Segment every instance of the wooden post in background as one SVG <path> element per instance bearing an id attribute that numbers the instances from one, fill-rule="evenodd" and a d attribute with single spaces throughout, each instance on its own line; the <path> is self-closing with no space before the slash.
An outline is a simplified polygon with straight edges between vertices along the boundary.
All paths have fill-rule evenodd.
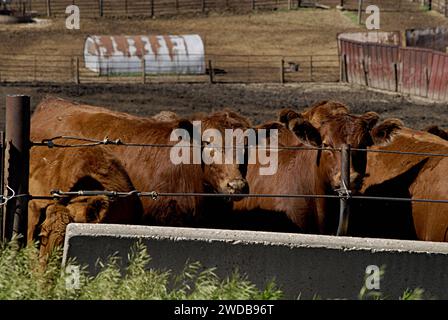
<path id="1" fill-rule="evenodd" d="M 310 59 L 310 81 L 313 82 L 313 57 L 311 54 Z"/>
<path id="2" fill-rule="evenodd" d="M 30 97 L 21 95 L 12 95 L 6 97 L 6 133 L 5 142 L 6 146 L 5 167 L 5 185 L 12 189 L 16 195 L 28 195 L 29 191 L 29 162 L 30 140 Z M 28 214 L 28 196 L 11 199 L 7 204 L 4 225 L 4 236 L 6 241 L 11 240 L 14 235 L 20 234 L 23 236 L 20 241 L 22 244 L 26 244 L 27 238 Z M 4 196 L 11 195 L 11 191 L 6 187 Z"/>
<path id="3" fill-rule="evenodd" d="M 103 17 L 104 12 L 103 11 L 103 0 L 99 0 L 99 16 L 102 17 Z"/>
<path id="4" fill-rule="evenodd" d="M 47 16 L 50 17 L 52 12 L 51 11 L 51 0 L 46 0 Z"/>
<path id="5" fill-rule="evenodd" d="M 209 83 L 212 84 L 214 83 L 214 72 L 213 68 L 212 61 L 210 58 L 208 61 L 209 77 Z"/>
<path id="6" fill-rule="evenodd" d="M 75 84 L 79 84 L 80 83 L 79 72 L 79 58 L 80 57 L 76 56 L 74 62 L 74 80 Z"/>
<path id="7" fill-rule="evenodd" d="M 142 70 L 142 83 L 145 84 L 146 82 L 146 68 L 145 57 L 143 53 L 141 62 Z"/>
<path id="8" fill-rule="evenodd" d="M 202 0 L 201 3 L 201 12 L 204 13 L 205 11 L 206 6 L 205 1 L 206 0 Z"/>
<path id="9" fill-rule="evenodd" d="M 358 0 L 358 24 L 361 24 L 362 22 L 362 16 L 363 0 Z"/>
<path id="10" fill-rule="evenodd" d="M 283 84 L 285 83 L 285 76 L 284 63 L 284 59 L 281 59 L 280 68 L 280 83 Z"/>

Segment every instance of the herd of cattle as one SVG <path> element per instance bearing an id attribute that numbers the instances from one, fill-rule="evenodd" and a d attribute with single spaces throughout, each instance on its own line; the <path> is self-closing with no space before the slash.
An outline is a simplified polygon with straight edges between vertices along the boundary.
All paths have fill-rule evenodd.
<path id="1" fill-rule="evenodd" d="M 170 160 L 170 149 L 158 147 L 131 147 L 108 145 L 94 147 L 64 148 L 32 147 L 30 169 L 30 195 L 44 195 L 55 189 L 70 191 L 84 190 L 155 191 L 162 193 L 273 194 L 335 195 L 340 186 L 341 153 L 336 149 L 347 143 L 355 149 L 388 150 L 444 154 L 448 154 L 448 141 L 444 140 L 442 129 L 430 128 L 431 133 L 406 128 L 399 119 L 386 119 L 380 123 L 378 114 L 371 112 L 354 116 L 343 104 L 331 101 L 325 101 L 312 106 L 301 113 L 286 108 L 280 112 L 279 119 L 262 124 L 254 128 L 278 129 L 279 147 L 310 146 L 326 148 L 295 150 L 281 147 L 278 151 L 278 172 L 266 177 L 259 174 L 259 164 L 173 164 Z M 42 258 L 56 246 L 62 244 L 67 224 L 72 222 L 136 224 L 241 229 L 328 234 L 335 234 L 339 216 L 339 202 L 337 198 L 285 198 L 173 196 L 160 197 L 156 200 L 132 195 L 128 197 L 110 197 L 102 196 L 81 196 L 51 200 L 33 200 L 29 202 L 28 240 L 40 240 Z M 192 130 L 192 120 L 202 120 L 202 130 L 209 128 L 220 130 L 253 128 L 249 120 L 230 110 L 182 118 L 171 112 L 163 112 L 151 118 L 143 118 L 98 107 L 74 103 L 58 98 L 45 98 L 31 117 L 31 141 L 39 141 L 57 136 L 73 136 L 100 139 L 107 138 L 142 144 L 175 144 L 169 140 L 172 131 L 177 128 Z M 448 158 L 422 155 L 353 151 L 351 156 L 350 187 L 352 194 L 420 199 L 448 199 L 448 184 L 444 181 L 448 166 Z M 438 241 L 448 241 L 448 204 L 441 203 L 353 200 L 348 235 Z"/>

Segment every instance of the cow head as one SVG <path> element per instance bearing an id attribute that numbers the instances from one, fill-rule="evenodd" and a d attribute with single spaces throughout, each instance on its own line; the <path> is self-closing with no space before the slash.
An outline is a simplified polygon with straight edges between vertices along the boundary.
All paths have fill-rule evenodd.
<path id="1" fill-rule="evenodd" d="M 401 121 L 394 119 L 388 119 L 378 125 L 379 115 L 371 111 L 359 116 L 349 114 L 345 106 L 337 105 L 329 106 L 324 103 L 300 114 L 292 110 L 286 109 L 281 111 L 280 120 L 293 132 L 300 141 L 306 145 L 327 148 L 318 152 L 317 164 L 321 178 L 334 189 L 340 189 L 341 171 L 341 154 L 338 150 L 345 144 L 350 144 L 353 149 L 365 149 L 376 144 L 384 145 L 389 143 L 395 132 L 399 130 L 402 125 Z M 351 151 L 350 184 L 349 188 L 354 191 L 358 191 L 366 171 L 367 159 L 366 151 Z"/>
<path id="2" fill-rule="evenodd" d="M 63 245 L 67 225 L 72 222 L 85 223 L 95 223 L 103 221 L 109 207 L 110 200 L 105 196 L 84 197 L 78 197 L 70 199 L 68 203 L 56 202 L 49 204 L 46 208 L 45 215 L 45 219 L 41 226 L 41 231 L 39 235 L 40 239 L 40 256 L 43 262 L 46 260 L 53 249 Z"/>
<path id="3" fill-rule="evenodd" d="M 46 208 L 46 212 L 45 219 L 41 226 L 41 231 L 39 235 L 40 239 L 40 257 L 44 262 L 48 257 L 54 248 L 62 246 L 64 241 L 66 228 L 69 223 L 73 221 L 70 215 L 70 213 L 66 206 L 61 204 L 55 203 L 50 205 Z"/>
<path id="4" fill-rule="evenodd" d="M 202 140 L 202 149 L 203 153 L 213 157 L 216 156 L 223 161 L 220 163 L 205 163 L 203 157 L 203 169 L 204 177 L 209 189 L 214 192 L 226 194 L 245 194 L 249 192 L 249 187 L 245 178 L 247 170 L 247 161 L 237 161 L 237 150 L 232 149 L 233 153 L 231 164 L 225 161 L 227 155 L 224 146 L 232 140 L 235 146 L 238 146 L 238 140 L 235 135 L 230 138 L 226 134 L 226 129 L 232 129 L 234 134 L 239 134 L 239 137 L 243 137 L 246 129 L 250 127 L 250 123 L 243 117 L 232 111 L 227 110 L 218 112 L 199 118 L 201 122 Z M 205 135 L 204 133 L 213 131 L 220 134 L 222 138 L 221 144 L 222 148 L 217 148 L 213 137 Z M 247 140 L 243 138 L 243 143 L 242 147 L 247 146 Z M 241 198 L 231 198 L 236 201 Z"/>

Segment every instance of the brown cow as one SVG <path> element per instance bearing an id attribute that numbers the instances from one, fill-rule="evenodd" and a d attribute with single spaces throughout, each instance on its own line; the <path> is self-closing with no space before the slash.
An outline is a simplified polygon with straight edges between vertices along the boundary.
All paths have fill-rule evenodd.
<path id="1" fill-rule="evenodd" d="M 138 117 L 123 113 L 113 111 L 103 108 L 77 104 L 60 99 L 48 98 L 39 105 L 32 117 L 32 134 L 41 139 L 61 135 L 68 135 L 102 139 L 107 136 L 112 140 L 119 139 L 125 142 L 174 145 L 176 141 L 170 141 L 170 137 L 174 129 L 186 129 L 192 137 L 193 129 L 190 121 L 179 119 L 159 121 L 155 119 Z M 170 159 L 171 148 L 151 147 L 134 147 L 108 146 L 107 149 L 115 155 L 122 163 L 126 169 L 135 187 L 141 191 L 153 191 L 171 193 L 196 192 L 194 193 L 209 192 L 227 194 L 247 192 L 248 187 L 239 165 L 201 164 L 173 164 Z M 156 201 L 146 198 L 142 199 L 146 219 L 145 223 L 177 226 L 197 225 L 199 219 L 209 202 L 199 197 L 176 197 L 161 197 Z M 202 130 L 213 128 L 223 131 L 227 128 L 246 128 L 250 123 L 230 112 L 217 112 L 202 118 Z"/>
<path id="2" fill-rule="evenodd" d="M 332 102 L 323 102 L 300 114 L 292 110 L 283 110 L 280 114 L 280 120 L 286 127 L 277 122 L 266 123 L 259 128 L 277 128 L 279 132 L 279 147 L 305 146 L 339 148 L 344 144 L 351 144 L 353 148 L 366 148 L 378 143 L 387 144 L 401 124 L 398 120 L 390 119 L 376 126 L 379 119 L 377 114 L 369 112 L 361 116 L 349 115 L 346 107 Z M 334 190 L 340 188 L 340 152 L 333 150 L 318 151 L 314 150 L 278 150 L 278 172 L 271 176 L 262 176 L 258 174 L 259 164 L 249 165 L 247 176 L 252 194 L 295 194 L 314 195 L 335 194 Z M 251 212 L 271 212 L 284 213 L 302 232 L 330 234 L 336 231 L 339 205 L 337 200 L 302 198 L 287 199 L 281 198 L 249 198 L 235 204 L 235 210 L 240 214 Z M 357 190 L 364 175 L 366 163 L 366 156 L 364 152 L 354 152 L 352 156 L 351 179 L 351 188 Z"/>
<path id="3" fill-rule="evenodd" d="M 439 156 L 432 157 L 423 155 L 369 153 L 368 157 L 367 176 L 361 191 L 365 195 L 403 198 L 448 200 L 448 185 L 446 181 L 446 172 L 448 172 L 448 158 Z M 367 236 L 434 241 L 448 241 L 448 204 L 438 203 L 418 203 L 387 201 L 370 201 L 360 201 L 351 222 L 351 234 L 361 236 Z M 407 152 L 443 154 L 448 154 L 448 142 L 440 138 L 428 133 L 407 128 L 403 128 L 398 133 L 392 143 L 387 146 L 373 148 L 373 150 L 395 150 Z"/>
<path id="4" fill-rule="evenodd" d="M 432 125 L 434 126 L 430 126 L 423 130 L 437 136 L 445 140 L 448 140 L 448 131 L 444 130 L 440 128 L 436 125 Z"/>
<path id="5" fill-rule="evenodd" d="M 45 147 L 36 147 L 31 150 L 30 157 L 30 194 L 49 196 L 51 190 L 75 191 L 80 190 L 113 190 L 125 192 L 133 191 L 134 187 L 124 168 L 118 160 L 102 147 L 67 149 L 49 149 Z M 136 195 L 122 198 L 108 198 L 104 196 L 66 198 L 57 200 L 31 200 L 29 203 L 28 240 L 38 239 L 40 234 L 41 246 L 41 253 L 44 257 L 57 245 L 61 245 L 64 237 L 66 225 L 71 222 L 94 223 L 112 223 L 135 224 L 141 223 L 142 215 L 142 208 L 140 200 Z M 41 227 L 38 223 L 45 219 Z"/>

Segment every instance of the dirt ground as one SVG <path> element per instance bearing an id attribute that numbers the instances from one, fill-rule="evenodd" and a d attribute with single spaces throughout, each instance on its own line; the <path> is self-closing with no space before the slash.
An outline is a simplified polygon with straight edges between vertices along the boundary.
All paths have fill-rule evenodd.
<path id="1" fill-rule="evenodd" d="M 412 100 L 404 96 L 368 90 L 343 84 L 308 83 L 308 84 L 269 85 L 191 84 L 173 84 L 118 86 L 98 86 L 94 85 L 84 86 L 15 87 L 11 86 L 0 88 L 0 127 L 4 127 L 5 94 L 26 94 L 32 96 L 32 109 L 47 95 L 52 95 L 84 103 L 107 107 L 114 110 L 122 111 L 142 116 L 150 116 L 163 110 L 170 110 L 183 115 L 187 115 L 198 112 L 209 112 L 229 108 L 237 111 L 248 117 L 254 124 L 276 119 L 278 111 L 282 108 L 287 107 L 301 110 L 306 106 L 322 100 L 336 100 L 347 104 L 353 113 L 362 113 L 368 111 L 378 112 L 383 118 L 394 117 L 402 119 L 407 126 L 419 129 L 435 124 L 448 128 L 448 115 L 446 103 L 433 103 L 421 100 Z"/>
<path id="2" fill-rule="evenodd" d="M 82 53 L 85 38 L 92 34 L 191 34 L 199 34 L 204 38 L 207 54 L 245 54 L 282 55 L 337 54 L 336 35 L 341 32 L 366 30 L 356 23 L 356 14 L 352 12 L 341 12 L 335 9 L 327 10 L 301 8 L 293 11 L 282 10 L 244 14 L 221 13 L 213 12 L 206 15 L 182 16 L 167 18 L 83 18 L 81 13 L 81 30 L 66 30 L 64 19 L 42 20 L 35 24 L 27 25 L 0 25 L 0 54 L 48 54 L 70 55 Z M 417 4 L 406 1 L 401 12 L 381 12 L 381 31 L 393 31 L 424 27 L 448 25 L 448 20 L 437 13 L 424 11 Z"/>

